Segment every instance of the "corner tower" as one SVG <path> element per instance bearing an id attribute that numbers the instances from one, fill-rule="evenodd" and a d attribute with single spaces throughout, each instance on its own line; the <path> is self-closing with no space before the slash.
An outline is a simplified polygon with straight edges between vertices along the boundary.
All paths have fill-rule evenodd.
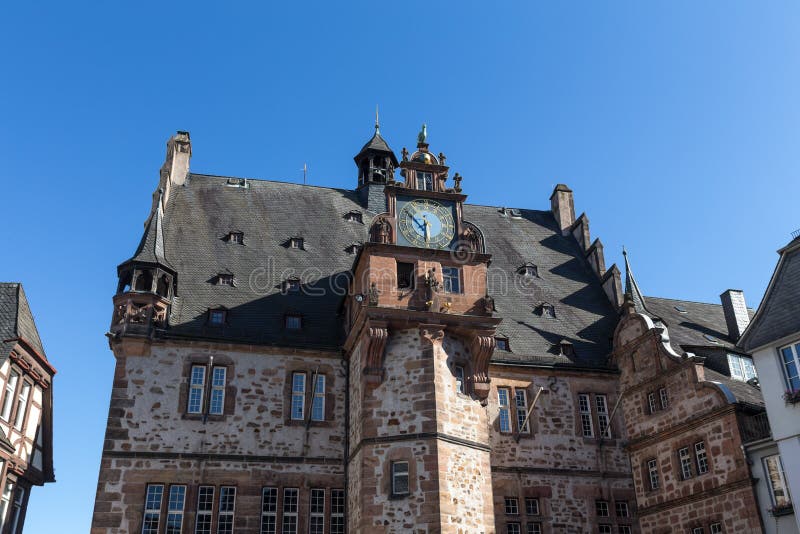
<path id="1" fill-rule="evenodd" d="M 424 125 L 413 156 L 403 148 L 402 181 L 386 183 L 382 189 L 387 209 L 372 219 L 368 240 L 355 266 L 350 295 L 346 302 L 348 336 L 345 345 L 350 373 L 349 449 L 347 453 L 349 516 L 349 532 L 481 532 L 494 523 L 490 464 L 489 425 L 486 404 L 490 379 L 487 368 L 495 345 L 495 330 L 501 319 L 493 317 L 493 300 L 486 292 L 486 274 L 490 258 L 484 251 L 481 233 L 462 219 L 463 196 L 458 174 L 452 187 L 447 187 L 448 171 L 443 153 L 435 157 L 428 149 L 427 130 Z"/>

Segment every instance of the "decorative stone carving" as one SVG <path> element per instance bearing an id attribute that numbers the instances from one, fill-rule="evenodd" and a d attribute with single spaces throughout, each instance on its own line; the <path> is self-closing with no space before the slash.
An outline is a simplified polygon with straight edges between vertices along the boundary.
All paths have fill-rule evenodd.
<path id="1" fill-rule="evenodd" d="M 403 147 L 401 152 L 402 156 L 402 161 L 407 162 L 408 160 L 408 154 L 409 154 L 408 150 L 404 147 Z"/>
<path id="2" fill-rule="evenodd" d="M 463 178 L 460 174 L 456 172 L 453 178 L 454 182 L 454 191 L 457 193 L 462 193 L 461 182 Z"/>
<path id="3" fill-rule="evenodd" d="M 373 226 L 373 240 L 378 243 L 386 244 L 390 242 L 391 232 L 391 225 L 385 217 L 382 217 L 377 220 Z"/>
<path id="4" fill-rule="evenodd" d="M 471 251 L 477 253 L 481 253 L 481 240 L 477 230 L 470 226 L 467 226 L 464 232 L 463 236 L 463 240 Z"/>
<path id="5" fill-rule="evenodd" d="M 490 388 L 490 378 L 488 374 L 489 363 L 496 345 L 495 337 L 492 332 L 481 332 L 477 331 L 472 333 L 470 341 L 470 349 L 472 356 L 472 375 L 473 390 L 476 396 L 485 400 L 488 396 Z"/>
<path id="6" fill-rule="evenodd" d="M 495 303 L 493 298 L 487 293 L 482 300 L 482 304 L 484 313 L 491 316 L 495 310 Z"/>
<path id="7" fill-rule="evenodd" d="M 436 268 L 431 268 L 426 273 L 424 277 L 425 295 L 425 308 L 429 311 L 439 311 L 440 309 L 439 301 L 440 283 L 436 274 Z"/>
<path id="8" fill-rule="evenodd" d="M 388 338 L 388 325 L 384 322 L 370 322 L 366 328 L 365 353 L 365 361 L 364 374 L 367 378 L 367 381 L 376 384 L 381 382 L 383 375 L 383 362 L 385 349 Z"/>
<path id="9" fill-rule="evenodd" d="M 423 348 L 429 348 L 429 346 L 441 345 L 444 339 L 444 326 L 432 324 L 420 324 L 420 341 L 422 342 Z"/>

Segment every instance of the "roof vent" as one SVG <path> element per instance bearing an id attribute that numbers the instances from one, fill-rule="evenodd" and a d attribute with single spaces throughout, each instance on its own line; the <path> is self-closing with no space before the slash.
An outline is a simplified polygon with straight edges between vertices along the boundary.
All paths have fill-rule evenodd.
<path id="1" fill-rule="evenodd" d="M 229 187 L 248 188 L 249 186 L 247 179 L 243 178 L 228 178 L 226 184 Z"/>
<path id="2" fill-rule="evenodd" d="M 688 310 L 687 310 L 681 306 L 676 305 L 674 308 L 677 311 L 682 314 L 687 314 L 688 312 Z"/>

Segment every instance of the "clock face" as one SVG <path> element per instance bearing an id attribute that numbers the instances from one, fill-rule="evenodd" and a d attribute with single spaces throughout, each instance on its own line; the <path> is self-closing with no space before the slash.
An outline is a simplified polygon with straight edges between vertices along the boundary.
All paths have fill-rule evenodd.
<path id="1" fill-rule="evenodd" d="M 428 248 L 445 248 L 451 243 L 455 232 L 455 227 L 451 210 L 435 200 L 423 199 L 416 199 L 405 204 L 398 215 L 399 230 L 402 235 L 412 246 Z"/>

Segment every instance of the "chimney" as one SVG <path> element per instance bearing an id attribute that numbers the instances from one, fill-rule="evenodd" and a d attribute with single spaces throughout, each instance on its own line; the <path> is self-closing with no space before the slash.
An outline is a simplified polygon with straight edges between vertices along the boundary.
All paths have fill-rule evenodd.
<path id="1" fill-rule="evenodd" d="M 161 195 L 160 191 L 163 191 L 163 203 L 165 208 L 173 187 L 183 185 L 189 172 L 189 164 L 191 156 L 191 144 L 189 132 L 183 131 L 178 131 L 167 142 L 167 149 L 164 163 L 160 170 L 160 177 L 159 186 L 153 194 L 153 201 L 152 210 L 156 209 L 156 203 Z"/>
<path id="2" fill-rule="evenodd" d="M 744 331 L 750 322 L 750 318 L 742 290 L 729 289 L 722 293 L 720 297 L 728 330 L 728 335 L 734 342 L 738 341 Z"/>
<path id="3" fill-rule="evenodd" d="M 569 229 L 575 221 L 575 215 L 573 193 L 571 189 L 564 184 L 558 184 L 555 188 L 550 198 L 551 204 L 551 210 L 563 235 L 567 235 Z"/>

